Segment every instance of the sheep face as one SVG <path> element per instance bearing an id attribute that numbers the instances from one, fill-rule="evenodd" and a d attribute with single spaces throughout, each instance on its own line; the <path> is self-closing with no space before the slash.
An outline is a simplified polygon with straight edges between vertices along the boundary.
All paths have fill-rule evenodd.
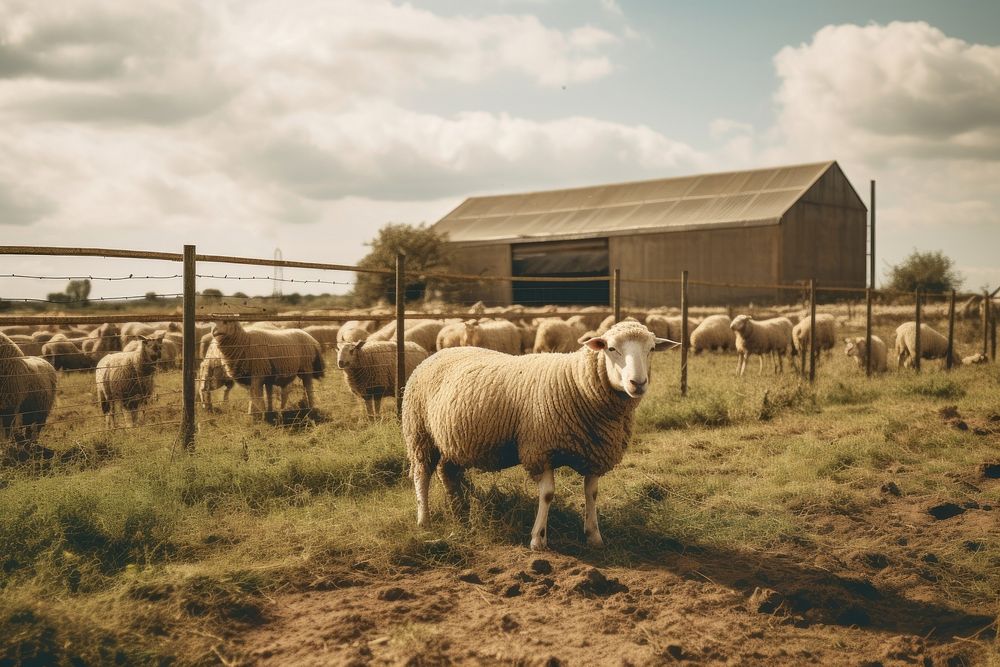
<path id="1" fill-rule="evenodd" d="M 680 344 L 668 339 L 655 337 L 645 326 L 628 323 L 623 323 L 614 326 L 601 336 L 590 338 L 583 343 L 592 350 L 603 352 L 604 362 L 611 387 L 633 398 L 641 398 L 648 388 L 652 352 L 670 349 Z"/>
<path id="2" fill-rule="evenodd" d="M 238 322 L 230 320 L 220 320 L 213 323 L 212 332 L 213 337 L 217 338 L 234 335 L 240 328 L 240 326 Z"/>
<path id="3" fill-rule="evenodd" d="M 162 339 L 152 338 L 148 338 L 140 336 L 138 339 L 140 343 L 140 357 L 144 363 L 154 363 L 160 360 L 162 353 Z"/>
<path id="4" fill-rule="evenodd" d="M 338 367 L 341 369 L 346 369 L 352 366 L 357 358 L 357 353 L 363 346 L 365 341 L 357 342 L 345 342 L 340 345 L 337 350 L 337 355 Z"/>
<path id="5" fill-rule="evenodd" d="M 856 357 L 860 359 L 863 358 L 865 344 L 863 340 L 856 340 L 849 338 L 845 338 L 845 355 L 849 357 Z"/>
<path id="6" fill-rule="evenodd" d="M 747 323 L 752 320 L 752 317 L 748 315 L 739 315 L 732 321 L 731 326 L 732 330 L 738 333 L 742 333 L 747 327 Z"/>
<path id="7" fill-rule="evenodd" d="M 479 346 L 481 339 L 479 323 L 475 320 L 469 320 L 464 323 L 465 327 L 461 337 L 461 342 L 463 346 Z"/>

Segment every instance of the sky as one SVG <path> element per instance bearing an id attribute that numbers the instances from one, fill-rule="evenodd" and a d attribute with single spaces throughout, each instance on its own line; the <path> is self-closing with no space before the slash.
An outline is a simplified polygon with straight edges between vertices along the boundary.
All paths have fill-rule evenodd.
<path id="1" fill-rule="evenodd" d="M 111 247 L 179 252 L 184 243 L 196 244 L 199 252 L 268 257 L 279 247 L 286 259 L 355 264 L 383 223 L 434 223 L 469 195 L 551 188 L 837 159 L 865 202 L 870 179 L 877 180 L 878 273 L 915 250 L 940 250 L 955 260 L 969 290 L 1000 283 L 1000 2 L 895 0 L 806 3 L 791 0 L 674 2 L 617 0 L 321 0 L 76 0 L 72 2 L 0 1 L 0 244 Z M 0 274 L 121 276 L 174 275 L 180 267 L 171 263 L 3 256 Z M 94 281 L 93 296 L 116 297 L 180 291 L 180 280 Z M 0 298 L 39 298 L 64 286 L 61 281 L 0 277 Z M 198 288 L 269 294 L 271 282 L 201 279 Z M 205 274 L 268 277 L 270 270 L 209 265 Z M 285 270 L 285 277 L 352 281 L 353 275 Z M 286 285 L 285 292 L 344 291 L 345 285 Z"/>

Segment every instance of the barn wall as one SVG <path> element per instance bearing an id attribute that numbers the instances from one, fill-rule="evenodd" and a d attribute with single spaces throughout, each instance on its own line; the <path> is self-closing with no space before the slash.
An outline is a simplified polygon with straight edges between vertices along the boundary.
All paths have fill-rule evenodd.
<path id="1" fill-rule="evenodd" d="M 679 279 L 682 270 L 688 269 L 690 280 L 769 284 L 777 283 L 777 274 L 780 267 L 779 246 L 781 235 L 779 226 L 764 226 L 711 230 L 697 230 L 611 237 L 609 246 L 611 266 L 620 268 L 622 273 L 622 302 L 625 307 L 679 306 L 679 284 L 658 285 L 628 282 L 628 277 Z M 688 290 L 692 306 L 752 302 L 772 302 L 779 297 L 773 289 L 722 288 L 691 285 Z"/>
<path id="2" fill-rule="evenodd" d="M 813 277 L 820 285 L 844 287 L 865 287 L 866 267 L 867 209 L 838 167 L 834 165 L 786 214 L 782 221 L 782 258 L 781 277 L 783 282 L 806 281 Z"/>
<path id="3" fill-rule="evenodd" d="M 452 247 L 456 272 L 475 275 L 511 276 L 511 252 L 509 244 L 494 244 L 492 245 L 471 246 L 457 245 Z M 470 304 L 481 299 L 486 305 L 511 305 L 511 282 L 485 281 L 480 283 L 455 282 L 456 285 L 461 285 L 457 297 L 461 302 Z"/>

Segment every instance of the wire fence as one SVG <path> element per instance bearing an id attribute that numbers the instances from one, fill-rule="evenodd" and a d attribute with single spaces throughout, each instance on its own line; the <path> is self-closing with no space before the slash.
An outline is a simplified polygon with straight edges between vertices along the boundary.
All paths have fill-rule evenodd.
<path id="1" fill-rule="evenodd" d="M 0 254 L 136 259 L 181 263 L 182 271 L 86 274 L 80 272 L 0 274 L 0 278 L 47 281 L 92 281 L 123 285 L 123 294 L 93 298 L 83 295 L 45 299 L 2 295 L 0 316 L 0 439 L 28 449 L 37 446 L 42 430 L 71 439 L 111 432 L 175 429 L 183 446 L 193 450 L 199 423 L 214 419 L 213 391 L 223 390 L 226 397 L 236 383 L 248 387 L 250 414 L 279 423 L 287 414 L 308 419 L 317 412 L 310 381 L 338 367 L 333 354 L 351 340 L 386 341 L 379 356 L 366 358 L 366 368 L 383 380 L 364 397 L 369 416 L 382 397 L 394 397 L 397 414 L 403 404 L 408 354 L 429 355 L 446 346 L 477 344 L 511 353 L 570 352 L 614 323 L 630 317 L 645 323 L 656 335 L 681 342 L 678 385 L 681 396 L 689 391 L 689 354 L 734 353 L 744 368 L 749 354 L 788 359 L 793 370 L 811 383 L 817 378 L 819 354 L 844 341 L 831 335 L 837 326 L 860 334 L 849 341 L 868 376 L 881 372 L 887 364 L 885 352 L 899 323 L 914 323 L 905 356 L 891 360 L 920 372 L 923 361 L 941 358 L 944 369 L 962 362 L 959 350 L 974 351 L 966 361 L 996 361 L 996 320 L 991 293 L 900 292 L 809 283 L 765 284 L 718 282 L 682 273 L 676 278 L 623 277 L 620 268 L 595 276 L 501 276 L 406 270 L 405 257 L 399 255 L 395 270 L 322 263 L 197 254 L 193 245 L 178 253 L 92 248 L 0 246 Z M 320 275 L 280 278 L 281 283 L 358 288 L 361 276 L 380 276 L 384 283 L 376 307 L 288 310 L 288 299 L 278 294 L 253 297 L 198 293 L 198 279 L 233 283 L 276 280 L 260 272 L 204 270 L 210 264 L 299 269 Z M 760 349 L 747 342 L 752 334 L 733 330 L 743 314 L 755 322 L 784 317 L 790 337 L 782 349 Z M 126 285 L 135 280 L 157 280 L 177 288 L 154 296 L 131 294 Z M 563 320 L 562 337 L 555 346 L 538 332 L 545 319 Z M 213 323 L 240 322 L 233 337 L 212 334 Z M 296 347 L 287 330 L 303 329 L 314 347 Z M 501 336 L 477 342 L 477 326 L 502 330 Z M 125 309 L 103 312 L 104 303 Z M 774 295 L 754 303 L 753 295 Z"/>

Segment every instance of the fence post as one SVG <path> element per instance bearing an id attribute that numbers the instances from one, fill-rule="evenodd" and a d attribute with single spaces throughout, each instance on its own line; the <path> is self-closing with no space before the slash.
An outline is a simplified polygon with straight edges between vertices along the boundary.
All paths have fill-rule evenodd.
<path id="1" fill-rule="evenodd" d="M 809 382 L 814 384 L 815 378 L 815 364 L 816 360 L 815 345 L 816 323 L 816 295 L 815 280 L 811 278 L 809 283 L 810 297 L 810 322 L 809 345 Z"/>
<path id="2" fill-rule="evenodd" d="M 990 360 L 994 362 L 996 361 L 997 335 L 997 317 L 992 308 L 992 302 L 991 304 L 991 340 L 990 345 L 991 349 L 990 354 Z"/>
<path id="3" fill-rule="evenodd" d="M 611 299 L 614 318 L 614 322 L 617 323 L 621 321 L 620 283 L 620 268 L 615 268 L 613 272 L 612 280 Z"/>
<path id="4" fill-rule="evenodd" d="M 680 390 L 682 396 L 686 396 L 688 389 L 688 340 L 689 336 L 688 325 L 688 270 L 683 270 L 681 274 L 681 346 L 680 354 L 681 366 Z"/>
<path id="5" fill-rule="evenodd" d="M 913 364 L 915 370 L 919 373 L 921 369 L 922 346 L 921 343 L 921 289 L 918 288 L 915 293 L 915 346 Z"/>
<path id="6" fill-rule="evenodd" d="M 956 299 L 956 292 L 952 288 L 949 298 L 948 321 L 948 331 L 946 357 L 945 366 L 946 370 L 951 370 L 953 366 L 954 340 L 955 313 Z"/>
<path id="7" fill-rule="evenodd" d="M 984 357 L 989 353 L 989 338 L 990 312 L 991 308 L 989 291 L 984 289 L 983 294 L 983 299 L 982 320 L 983 330 L 982 353 Z"/>
<path id="8" fill-rule="evenodd" d="M 865 334 L 866 348 L 866 356 L 865 365 L 866 375 L 870 378 L 872 371 L 872 288 L 866 288 L 866 330 Z"/>
<path id="9" fill-rule="evenodd" d="M 183 260 L 183 314 L 182 333 L 183 337 L 182 354 L 182 390 L 183 410 L 181 438 L 184 448 L 189 451 L 194 451 L 196 426 L 195 417 L 196 391 L 195 383 L 197 371 L 195 354 L 199 347 L 196 337 L 195 319 L 196 305 L 196 247 L 192 245 L 184 245 Z"/>
<path id="10" fill-rule="evenodd" d="M 396 288 L 395 292 L 396 306 L 396 344 L 397 348 L 395 376 L 395 393 L 397 418 L 401 420 L 402 414 L 402 407 L 405 379 L 405 254 L 397 251 L 396 260 Z"/>

